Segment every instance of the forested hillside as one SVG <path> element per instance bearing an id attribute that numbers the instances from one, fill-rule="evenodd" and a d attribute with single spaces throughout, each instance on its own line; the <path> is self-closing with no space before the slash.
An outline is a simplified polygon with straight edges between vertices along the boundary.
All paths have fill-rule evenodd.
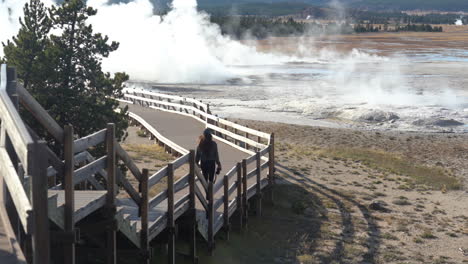
<path id="1" fill-rule="evenodd" d="M 357 8 L 369 10 L 386 10 L 390 9 L 397 10 L 412 10 L 416 9 L 421 10 L 461 11 L 468 11 L 468 0 L 339 0 L 343 5 L 350 8 Z M 328 6 L 330 2 L 329 0 L 198 0 L 199 6 L 202 8 L 224 7 L 235 5 L 240 5 L 242 9 L 250 5 L 253 9 L 257 9 L 260 3 L 264 3 L 262 8 L 270 8 L 269 5 L 274 9 L 287 3 L 292 6 L 297 6 L 306 4 L 311 5 Z M 170 0 L 150 0 L 158 6 L 166 6 Z M 130 1 L 128 0 L 112 0 L 115 1 Z M 279 3 L 283 3 L 280 5 L 274 5 Z"/>

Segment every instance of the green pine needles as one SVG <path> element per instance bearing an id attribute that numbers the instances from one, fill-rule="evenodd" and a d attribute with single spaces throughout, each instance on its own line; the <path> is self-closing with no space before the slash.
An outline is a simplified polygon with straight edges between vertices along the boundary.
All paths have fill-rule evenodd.
<path id="1" fill-rule="evenodd" d="M 124 73 L 111 74 L 103 72 L 101 64 L 103 58 L 108 57 L 110 53 L 118 49 L 119 43 L 109 41 L 108 37 L 94 32 L 92 26 L 86 23 L 88 18 L 96 14 L 97 10 L 87 6 L 86 1 L 82 0 L 65 0 L 62 4 L 48 8 L 39 0 L 31 0 L 24 6 L 24 18 L 20 19 L 21 27 L 17 36 L 3 44 L 6 63 L 16 67 L 19 78 L 27 89 L 60 125 L 72 124 L 78 137 L 84 136 L 99 130 L 105 128 L 107 123 L 116 123 L 117 137 L 122 138 L 128 125 L 127 120 L 127 108 L 119 112 L 114 111 L 120 104 L 111 98 L 121 98 L 125 82 L 130 77 Z M 33 119 L 29 118 L 31 127 L 49 141 L 53 141 L 38 124 L 34 123 Z"/>

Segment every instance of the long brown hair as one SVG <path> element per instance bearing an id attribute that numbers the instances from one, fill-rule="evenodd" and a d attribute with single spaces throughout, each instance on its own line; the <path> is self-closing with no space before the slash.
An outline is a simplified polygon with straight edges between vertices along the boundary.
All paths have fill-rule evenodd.
<path id="1" fill-rule="evenodd" d="M 203 134 L 205 135 L 200 135 L 199 139 L 199 143 L 198 146 L 201 151 L 206 153 L 207 152 L 209 151 L 212 141 L 212 135 L 210 134 Z"/>

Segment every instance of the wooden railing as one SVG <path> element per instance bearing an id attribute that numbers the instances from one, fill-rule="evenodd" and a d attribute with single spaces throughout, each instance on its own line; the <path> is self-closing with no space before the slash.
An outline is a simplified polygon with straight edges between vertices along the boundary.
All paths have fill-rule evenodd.
<path id="1" fill-rule="evenodd" d="M 125 95 L 125 100 L 165 111 L 173 112 L 189 116 L 201 122 L 214 131 L 215 138 L 249 154 L 248 158 L 239 162 L 224 175 L 223 179 L 215 183 L 206 181 L 195 162 L 195 151 L 184 149 L 163 136 L 142 118 L 132 113 L 128 114 L 130 118 L 148 132 L 150 137 L 162 145 L 177 158 L 153 175 L 149 175 L 147 170 L 140 170 L 115 138 L 115 126 L 109 123 L 106 128 L 76 140 L 72 125 L 68 125 L 62 128 L 26 90 L 22 85 L 6 77 L 6 67 L 2 67 L 0 94 L 1 141 L 0 150 L 0 174 L 10 195 L 21 225 L 27 237 L 32 237 L 34 252 L 32 259 L 39 260 L 33 263 L 49 263 L 49 236 L 47 202 L 47 189 L 64 190 L 65 198 L 63 226 L 66 237 L 74 237 L 64 243 L 65 257 L 70 264 L 75 259 L 74 246 L 77 241 L 74 214 L 75 189 L 107 190 L 106 207 L 110 218 L 115 218 L 116 196 L 116 184 L 120 185 L 139 208 L 141 224 L 140 245 L 143 252 L 149 256 L 149 243 L 161 230 L 150 230 L 148 220 L 149 211 L 165 202 L 167 206 L 164 224 L 159 226 L 168 230 L 170 252 L 175 253 L 175 222 L 178 217 L 189 211 L 195 227 L 197 220 L 196 212 L 199 204 L 206 214 L 208 225 L 206 237 L 211 250 L 214 246 L 214 235 L 223 226 L 229 231 L 229 220 L 235 210 L 239 210 L 241 223 L 247 220 L 247 200 L 255 194 L 260 201 L 263 187 L 273 183 L 274 157 L 274 135 L 261 132 L 212 115 L 207 105 L 194 99 L 184 98 L 176 96 L 142 92 Z M 23 122 L 18 112 L 18 101 L 54 139 L 56 147 L 61 150 L 55 153 Z M 139 185 L 138 191 L 117 166 L 119 159 Z M 166 178 L 168 186 L 161 192 L 151 197 L 149 190 Z M 105 145 L 105 155 L 96 158 L 89 153 L 99 145 Z M 107 241 L 109 245 L 115 244 L 115 230 L 108 230 Z M 189 168 L 189 172 L 177 179 L 175 171 L 183 166 Z M 111 247 L 106 255 L 115 257 L 115 247 Z M 222 208 L 222 218 L 215 219 L 217 212 Z M 269 168 L 267 177 L 262 176 L 262 170 Z M 252 184 L 247 184 L 255 175 L 257 180 Z M 261 212 L 261 201 L 256 204 Z M 255 164 L 254 170 L 246 171 Z M 7 89 L 11 86 L 17 89 Z"/>
<path id="2" fill-rule="evenodd" d="M 18 240 L 28 261 L 36 263 L 49 263 L 50 244 L 48 224 L 47 187 L 47 162 L 44 141 L 33 139 L 18 112 L 18 98 L 16 92 L 16 75 L 13 68 L 2 65 L 0 71 L 0 116 L 1 122 L 0 145 L 0 207 L 5 207 L 8 212 L 9 216 L 2 210 L 0 216 L 5 220 L 9 220 L 14 227 L 21 226 L 15 235 L 24 239 Z M 30 178 L 32 182 L 29 189 L 24 189 L 23 182 L 25 178 Z M 28 255 L 24 249 L 32 246 L 32 255 Z M 17 252 L 19 258 L 24 258 L 22 252 Z"/>
<path id="3" fill-rule="evenodd" d="M 241 224 L 247 220 L 248 214 L 247 205 L 250 197 L 257 195 L 257 212 L 261 215 L 261 205 L 262 189 L 267 185 L 273 185 L 274 165 L 274 135 L 255 130 L 218 117 L 210 113 L 208 105 L 194 99 L 177 96 L 132 89 L 128 89 L 120 101 L 192 117 L 214 131 L 214 137 L 218 140 L 249 154 L 248 158 L 240 161 L 225 174 L 223 178 L 215 183 L 211 182 L 206 182 L 193 158 L 194 152 L 186 150 L 159 134 L 157 130 L 136 114 L 130 112 L 129 117 L 138 125 L 148 133 L 150 138 L 154 139 L 171 153 L 181 157 L 150 177 L 148 186 L 149 188 L 167 176 L 169 185 L 173 180 L 173 171 L 184 164 L 188 163 L 191 169 L 189 174 L 181 178 L 172 186 L 168 185 L 167 189 L 152 198 L 149 203 L 149 208 L 155 207 L 167 199 L 168 203 L 172 203 L 170 198 L 178 191 L 189 185 L 189 193 L 173 204 L 168 204 L 168 208 L 176 208 L 188 201 L 194 211 L 195 201 L 190 201 L 196 197 L 206 212 L 208 223 L 207 239 L 211 250 L 214 246 L 214 234 L 223 226 L 229 231 L 229 219 L 237 209 L 241 216 L 239 220 Z M 223 205 L 223 219 L 214 219 L 215 212 Z M 248 185 L 248 180 L 255 176 L 255 184 Z M 170 215 L 174 216 L 174 211 L 168 211 L 168 227 L 169 225 Z M 262 171 L 268 168 L 267 177 L 262 177 Z M 254 164 L 254 168 L 250 171 L 246 170 Z"/>
<path id="4" fill-rule="evenodd" d="M 108 124 L 106 128 L 84 137 L 76 139 L 72 125 L 66 125 L 63 129 L 47 112 L 26 90 L 19 82 L 17 88 L 19 100 L 24 108 L 28 110 L 49 134 L 53 137 L 57 144 L 61 144 L 63 151 L 63 160 L 50 149 L 44 146 L 46 154 L 42 155 L 48 159 L 50 165 L 47 169 L 48 184 L 50 189 L 59 190 L 64 190 L 65 194 L 64 229 L 66 234 L 73 236 L 77 233 L 75 229 L 74 208 L 74 194 L 76 189 L 86 189 L 88 185 L 95 190 L 107 190 L 107 206 L 108 212 L 115 212 L 117 191 L 115 187 L 118 183 L 138 206 L 142 206 L 142 198 L 144 194 L 137 191 L 121 170 L 117 168 L 119 158 L 140 185 L 144 183 L 144 175 L 138 168 L 128 154 L 116 140 L 114 124 Z M 75 259 L 73 247 L 76 241 L 69 241 L 65 245 L 66 252 L 65 257 L 71 261 Z M 97 158 L 91 155 L 89 151 L 101 144 L 105 145 L 105 155 Z M 112 234 L 108 237 L 115 240 L 115 229 Z M 30 187 L 29 176 L 24 184 Z M 29 129 L 30 133 L 37 138 L 37 136 L 33 130 Z M 115 214 L 111 213 L 109 217 L 113 218 Z M 115 252 L 106 255 L 115 255 Z M 105 186 L 101 185 L 104 180 Z M 112 241 L 107 241 L 112 244 Z"/>

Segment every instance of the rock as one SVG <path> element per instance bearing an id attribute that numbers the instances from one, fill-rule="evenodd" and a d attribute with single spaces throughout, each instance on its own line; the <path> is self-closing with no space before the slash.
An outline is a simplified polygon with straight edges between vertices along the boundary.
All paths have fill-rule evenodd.
<path id="1" fill-rule="evenodd" d="M 413 122 L 413 125 L 420 126 L 435 126 L 442 127 L 461 126 L 465 124 L 453 119 L 433 118 L 428 118 L 426 119 L 419 119 Z"/>
<path id="2" fill-rule="evenodd" d="M 399 120 L 399 116 L 395 113 L 391 112 L 386 112 L 379 110 L 372 110 L 359 116 L 358 121 L 375 123 L 386 122 L 390 122 L 388 121 L 395 122 L 398 118 Z"/>
<path id="3" fill-rule="evenodd" d="M 375 211 L 386 212 L 390 212 L 391 210 L 387 208 L 388 204 L 385 202 L 381 200 L 375 200 L 377 201 L 373 201 L 369 204 L 368 208 Z"/>

